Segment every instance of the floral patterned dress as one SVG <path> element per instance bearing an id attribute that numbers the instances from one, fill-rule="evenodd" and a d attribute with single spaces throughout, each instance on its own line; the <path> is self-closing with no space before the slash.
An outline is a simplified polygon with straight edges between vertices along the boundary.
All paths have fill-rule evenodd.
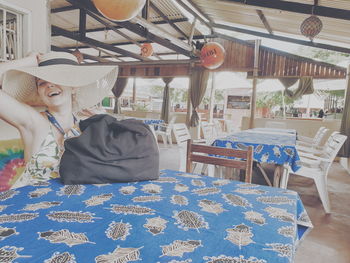
<path id="1" fill-rule="evenodd" d="M 26 165 L 25 171 L 23 173 L 14 184 L 11 188 L 16 188 L 21 187 L 27 185 L 34 185 L 39 183 L 50 179 L 59 177 L 59 166 L 61 158 L 63 154 L 64 150 L 63 146 L 59 146 L 56 141 L 53 131 L 53 127 L 50 122 L 50 129 L 39 150 L 37 153 L 33 154 L 31 158 Z M 65 139 L 67 138 L 74 137 L 73 132 L 69 131 L 64 135 Z M 78 127 L 76 125 L 72 129 L 78 130 Z"/>

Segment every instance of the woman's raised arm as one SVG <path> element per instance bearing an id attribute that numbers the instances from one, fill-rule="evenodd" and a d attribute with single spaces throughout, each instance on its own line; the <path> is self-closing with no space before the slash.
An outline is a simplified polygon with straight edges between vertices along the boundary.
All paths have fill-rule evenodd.
<path id="1" fill-rule="evenodd" d="M 33 124 L 33 120 L 32 116 L 36 115 L 36 111 L 31 107 L 25 104 L 18 101 L 7 94 L 4 91 L 0 90 L 0 118 L 12 125 L 21 130 L 28 128 L 28 125 Z M 3 75 L 7 70 L 14 69 L 22 67 L 26 67 L 37 66 L 37 54 L 32 53 L 30 56 L 21 59 L 0 63 L 0 83 L 2 83 Z"/>

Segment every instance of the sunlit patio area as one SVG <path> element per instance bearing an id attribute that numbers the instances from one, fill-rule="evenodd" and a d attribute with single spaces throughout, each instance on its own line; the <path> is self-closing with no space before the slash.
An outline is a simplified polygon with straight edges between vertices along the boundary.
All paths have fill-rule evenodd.
<path id="1" fill-rule="evenodd" d="M 350 77 L 350 3 L 346 0 L 331 1 L 271 0 L 252 1 L 228 0 L 0 0 L 0 262 L 126 263 L 130 262 L 163 263 L 310 263 L 350 263 Z"/>

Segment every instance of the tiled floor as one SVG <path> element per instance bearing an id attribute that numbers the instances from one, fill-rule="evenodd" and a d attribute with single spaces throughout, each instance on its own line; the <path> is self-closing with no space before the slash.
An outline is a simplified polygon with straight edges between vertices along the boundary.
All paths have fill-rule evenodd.
<path id="1" fill-rule="evenodd" d="M 312 179 L 292 175 L 287 188 L 297 191 L 300 195 L 311 219 L 313 223 L 314 227 L 304 239 L 298 248 L 294 263 L 327 263 L 331 262 L 342 263 L 350 263 L 350 175 L 337 163 L 332 165 L 329 176 L 329 180 L 328 184 L 332 209 L 332 213 L 327 215 L 325 214 L 316 189 Z M 175 145 L 167 149 L 160 143 L 160 169 L 171 169 L 178 170 L 179 164 L 179 156 L 178 149 Z"/>

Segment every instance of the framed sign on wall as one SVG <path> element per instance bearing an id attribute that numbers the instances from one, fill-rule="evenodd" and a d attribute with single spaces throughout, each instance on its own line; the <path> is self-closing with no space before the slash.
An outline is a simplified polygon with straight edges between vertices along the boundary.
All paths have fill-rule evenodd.
<path id="1" fill-rule="evenodd" d="M 227 109 L 250 109 L 250 100 L 251 100 L 250 96 L 235 96 L 229 95 L 227 101 Z"/>

